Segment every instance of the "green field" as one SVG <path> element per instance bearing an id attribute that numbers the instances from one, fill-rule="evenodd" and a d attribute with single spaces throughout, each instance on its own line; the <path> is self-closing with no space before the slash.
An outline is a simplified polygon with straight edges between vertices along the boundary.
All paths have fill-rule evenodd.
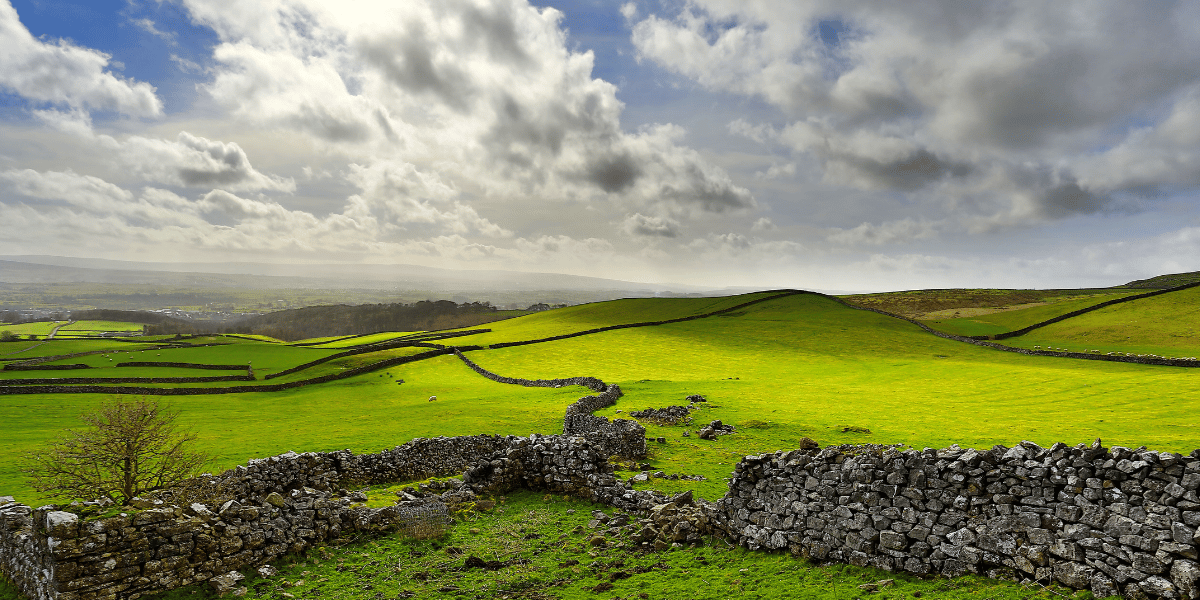
<path id="1" fill-rule="evenodd" d="M 1027 438 L 1040 444 L 1092 442 L 1184 452 L 1200 447 L 1200 425 L 1194 418 L 1200 369 L 1018 355 L 938 338 L 905 321 L 849 307 L 827 297 L 805 294 L 779 297 L 720 315 L 665 325 L 620 329 L 536 344 L 469 351 L 470 358 L 493 372 L 522 379 L 592 376 L 621 385 L 626 397 L 598 414 L 617 418 L 632 410 L 684 403 L 690 393 L 708 397 L 689 426 L 647 426 L 649 437 L 666 437 L 666 443 L 649 443 L 652 470 L 707 477 L 705 482 L 651 480 L 647 486 L 671 492 L 689 488 L 708 500 L 723 496 L 732 466 L 746 454 L 794 448 L 801 437 L 811 437 L 823 445 L 864 442 L 922 447 L 1012 445 Z M 496 383 L 477 375 L 454 356 L 441 356 L 331 382 L 279 392 L 166 397 L 199 436 L 201 449 L 215 454 L 214 470 L 291 450 L 375 452 L 416 438 L 440 435 L 559 433 L 564 407 L 589 391 L 582 388 L 527 388 Z M 232 372 L 163 368 L 114 368 L 117 362 L 135 360 L 238 365 L 252 363 L 261 384 L 300 380 L 428 350 L 424 348 L 396 348 L 339 358 L 289 376 L 262 382 L 262 376 L 342 351 L 348 344 L 392 339 L 386 334 L 309 348 L 223 336 L 184 340 L 204 347 L 154 348 L 147 343 L 54 340 L 37 349 L 47 355 L 104 351 L 55 361 L 62 364 L 85 363 L 98 368 L 79 371 L 0 372 L 0 377 L 221 375 Z M 463 346 L 536 339 L 618 324 L 665 320 L 709 313 L 773 295 L 764 293 L 726 298 L 621 300 L 554 310 L 490 324 L 491 331 L 438 342 Z M 1093 336 L 1108 331 L 1144 331 L 1140 344 L 1199 355 L 1200 346 L 1191 335 L 1200 291 L 1187 290 L 1099 310 L 1044 329 L 1009 341 L 1034 344 L 1034 334 Z M 44 501 L 29 489 L 17 471 L 20 456 L 76 424 L 76 416 L 106 398 L 100 394 L 0 395 L 0 411 L 7 423 L 0 437 L 0 491 L 32 504 Z M 710 442 L 681 435 L 715 418 L 736 425 L 737 432 Z M 1005 326 L 1046 314 L 1050 303 L 997 318 Z M 921 588 L 929 598 L 1010 597 L 995 589 L 975 595 Z M 842 578 L 868 575 L 834 575 L 830 589 L 841 589 Z M 1070 305 L 1101 301 L 1090 297 L 1068 300 Z M 737 560 L 769 560 L 756 553 Z"/>
<path id="2" fill-rule="evenodd" d="M 1013 331 L 1065 314 L 1111 300 L 1145 292 L 1145 290 L 1137 290 L 1081 296 L 1066 296 L 1046 299 L 1043 303 L 1038 305 L 955 318 L 951 312 L 950 318 L 932 318 L 923 320 L 924 323 L 937 330 L 958 335 L 968 336 L 991 335 Z M 972 309 L 962 309 L 962 312 L 968 312 Z"/>
<path id="3" fill-rule="evenodd" d="M 1021 440 L 1076 443 L 1100 437 L 1108 443 L 1187 452 L 1200 446 L 1200 428 L 1191 417 L 1199 370 L 1016 355 L 937 338 L 904 321 L 850 308 L 818 295 L 794 295 L 767 301 L 724 315 L 659 326 L 629 328 L 537 344 L 469 352 L 470 358 L 496 373 L 525 379 L 590 375 L 623 386 L 626 398 L 601 414 L 682 403 L 688 394 L 704 394 L 710 401 L 696 418 L 744 425 L 739 433 L 710 443 L 682 437 L 683 428 L 649 426 L 650 435 L 667 437 L 666 445 L 653 445 L 652 464 L 668 472 L 705 475 L 710 481 L 694 486 L 706 497 L 720 497 L 729 468 L 741 455 L 792 447 L 804 435 L 824 444 L 854 442 L 897 443 L 918 447 L 1011 445 Z M 358 452 L 374 451 L 419 436 L 445 434 L 559 432 L 563 406 L 587 390 L 527 388 L 498 384 L 478 376 L 452 357 L 440 357 L 328 383 L 281 392 L 169 397 L 205 437 L 207 449 L 223 457 L 220 465 L 285 451 L 347 447 Z M 252 363 L 260 385 L 301 380 L 426 350 L 422 348 L 400 348 L 343 357 L 282 378 L 264 381 L 260 378 L 338 351 L 217 336 L 187 340 L 206 347 L 145 349 L 140 343 L 51 341 L 75 349 L 117 346 L 122 351 L 63 358 L 57 364 L 91 364 L 95 369 L 60 372 L 0 372 L 2 377 L 155 376 L 219 375 L 231 372 L 165 368 L 113 368 L 121 361 L 161 361 L 238 365 Z M 719 299 L 622 300 L 557 310 L 492 324 L 492 332 L 452 339 L 458 345 L 514 341 L 584 330 L 613 323 L 659 320 L 710 312 L 768 296 L 761 294 Z M 0 465 L 0 489 L 24 490 L 12 467 L 15 457 L 61 428 L 100 397 L 87 395 L 0 396 L 9 418 Z M 372 414 L 389 405 L 384 429 L 368 421 L 338 426 L 347 414 Z M 408 398 L 405 415 L 386 398 Z M 488 404 L 488 410 L 466 411 L 473 398 Z M 163 385 L 220 388 L 225 383 Z M 679 489 L 682 483 L 658 482 L 665 489 Z M 841 431 L 849 427 L 870 430 L 870 434 Z"/>
<path id="4" fill-rule="evenodd" d="M 1122 352 L 1140 354 L 1153 354 L 1169 357 L 1200 357 L 1200 288 L 1191 288 L 1103 308 L 1034 330 L 1022 336 L 1003 340 L 1005 344 L 1026 348 L 1037 346 L 1062 347 L 1074 351 Z"/>
<path id="5" fill-rule="evenodd" d="M 0 331 L 9 331 L 23 337 L 29 335 L 36 335 L 40 338 L 50 333 L 56 326 L 65 324 L 67 321 L 43 321 L 41 322 L 35 322 L 15 324 L 5 323 L 0 324 Z"/>

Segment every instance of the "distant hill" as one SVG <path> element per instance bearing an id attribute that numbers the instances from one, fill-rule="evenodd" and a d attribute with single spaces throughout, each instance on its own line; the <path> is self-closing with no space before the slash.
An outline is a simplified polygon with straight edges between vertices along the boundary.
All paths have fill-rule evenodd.
<path id="1" fill-rule="evenodd" d="M 340 288 L 344 287 L 437 290 L 450 290 L 472 292 L 491 290 L 547 290 L 640 292 L 644 294 L 704 292 L 711 288 L 678 284 L 652 284 L 564 274 L 489 270 L 459 270 L 400 264 L 272 264 L 239 262 L 217 263 L 176 263 L 142 262 L 27 255 L 17 256 L 0 256 L 0 281 L 39 283 L 72 282 L 173 284 L 261 288 Z"/>
<path id="2" fill-rule="evenodd" d="M 1200 282 L 1200 271 L 1194 271 L 1183 273 L 1161 275 L 1147 279 L 1134 281 L 1119 287 L 1145 289 L 1165 289 L 1191 283 Z"/>

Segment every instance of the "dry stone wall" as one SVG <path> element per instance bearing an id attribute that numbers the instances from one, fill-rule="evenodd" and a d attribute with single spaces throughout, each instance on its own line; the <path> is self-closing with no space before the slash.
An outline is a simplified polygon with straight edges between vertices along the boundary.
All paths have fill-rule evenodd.
<path id="1" fill-rule="evenodd" d="M 1200 524 L 1200 450 L 1188 456 L 1116 447 L 1055 445 L 1047 449 L 1025 441 L 1012 449 L 1001 446 L 985 451 L 952 448 L 919 451 L 872 447 L 814 449 L 747 457 L 738 464 L 727 495 L 717 503 L 723 526 L 736 541 L 750 548 L 787 549 L 803 556 L 924 574 L 937 573 L 953 576 L 969 572 L 1017 580 L 1054 581 L 1075 589 L 1089 589 L 1099 597 L 1120 593 L 1129 598 L 1200 598 L 1197 528 Z"/>
<path id="2" fill-rule="evenodd" d="M 543 380 L 532 380 L 507 377 L 490 372 L 469 359 L 458 349 L 454 349 L 455 354 L 474 371 L 489 379 L 502 383 L 532 387 L 561 387 L 574 385 L 586 387 L 601 393 L 583 397 L 567 407 L 564 418 L 563 435 L 582 435 L 608 456 L 640 457 L 646 455 L 645 428 L 635 421 L 623 419 L 609 419 L 591 414 L 597 410 L 614 405 L 623 394 L 618 385 L 608 385 L 595 377 L 579 377 Z"/>

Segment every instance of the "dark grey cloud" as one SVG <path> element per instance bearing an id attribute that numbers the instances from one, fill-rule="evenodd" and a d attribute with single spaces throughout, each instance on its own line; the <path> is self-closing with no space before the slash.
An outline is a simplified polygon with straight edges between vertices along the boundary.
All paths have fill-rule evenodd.
<path id="1" fill-rule="evenodd" d="M 907 156 L 888 162 L 884 162 L 867 157 L 843 155 L 831 157 L 830 160 L 842 162 L 850 169 L 860 174 L 878 187 L 906 191 L 914 191 L 947 178 L 962 178 L 971 174 L 972 166 L 968 163 L 945 160 L 925 149 L 918 149 Z"/>
<path id="2" fill-rule="evenodd" d="M 628 189 L 636 183 L 637 179 L 643 175 L 643 170 L 634 157 L 627 153 L 596 160 L 588 165 L 587 174 L 588 180 L 606 192 L 611 193 L 621 193 Z"/>
<path id="3" fill-rule="evenodd" d="M 522 66 L 536 66 L 524 48 L 515 21 L 514 8 L 512 4 L 496 4 L 489 6 L 471 6 L 466 9 L 463 16 L 465 27 L 465 42 L 484 40 L 489 56 L 495 59 L 507 61 Z"/>
<path id="4" fill-rule="evenodd" d="M 407 92 L 418 94 L 428 93 L 437 97 L 442 103 L 459 111 L 466 111 L 475 92 L 468 76 L 458 69 L 452 56 L 446 60 L 435 60 L 435 53 L 441 50 L 440 46 L 430 39 L 424 25 L 418 22 L 409 22 L 402 34 L 364 38 L 357 43 L 359 51 L 369 64 L 381 70 L 393 84 Z"/>

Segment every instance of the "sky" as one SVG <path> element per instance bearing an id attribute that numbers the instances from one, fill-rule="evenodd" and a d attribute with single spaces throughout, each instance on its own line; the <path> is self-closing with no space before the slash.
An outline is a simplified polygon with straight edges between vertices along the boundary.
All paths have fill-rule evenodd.
<path id="1" fill-rule="evenodd" d="M 364 263 L 568 273 L 643 282 L 872 291 L 951 287 L 1059 288 L 1114 285 L 1158 274 L 1200 270 L 1200 2 L 880 0 L 720 0 L 603 2 L 590 0 L 0 0 L 0 253 L 173 262 Z"/>

